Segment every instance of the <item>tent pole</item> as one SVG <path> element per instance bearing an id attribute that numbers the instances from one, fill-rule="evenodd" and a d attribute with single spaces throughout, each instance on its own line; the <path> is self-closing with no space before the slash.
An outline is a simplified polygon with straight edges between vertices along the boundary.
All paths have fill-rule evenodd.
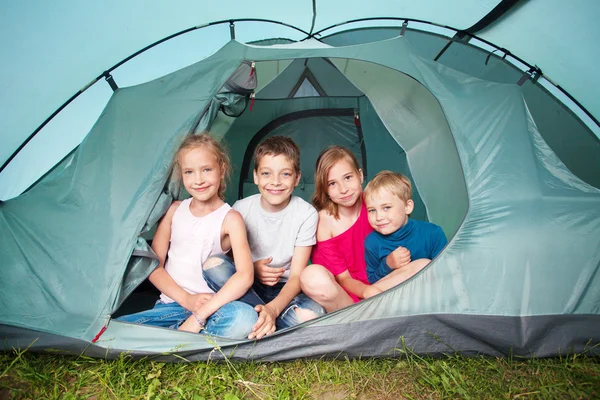
<path id="1" fill-rule="evenodd" d="M 142 53 L 164 42 L 192 31 L 229 22 L 231 27 L 234 21 L 243 22 L 258 22 L 278 24 L 295 30 L 303 34 L 309 36 L 308 32 L 289 24 L 283 22 L 271 20 L 254 18 L 239 18 L 241 19 L 222 20 L 200 25 L 186 29 L 168 36 L 149 45 L 122 60 L 104 72 L 86 85 L 64 103 L 33 131 L 0 167 L 0 174 L 30 141 L 60 112 L 81 94 L 97 82 L 100 78 L 105 77 L 114 92 L 118 87 L 114 81 L 116 88 L 113 87 L 109 78 L 110 72 Z"/>
<path id="2" fill-rule="evenodd" d="M 314 26 L 315 26 L 317 12 L 316 7 L 316 0 L 314 0 L 312 1 L 313 9 L 313 13 L 312 22 L 308 37 L 311 38 L 313 35 Z"/>

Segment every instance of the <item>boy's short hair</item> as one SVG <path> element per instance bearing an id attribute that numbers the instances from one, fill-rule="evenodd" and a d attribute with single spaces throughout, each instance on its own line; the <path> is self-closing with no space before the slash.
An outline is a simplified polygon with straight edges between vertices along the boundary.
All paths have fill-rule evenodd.
<path id="1" fill-rule="evenodd" d="M 266 139 L 258 145 L 254 153 L 254 170 L 257 172 L 261 158 L 267 155 L 275 156 L 284 155 L 288 160 L 292 162 L 294 170 L 296 174 L 300 174 L 300 151 L 298 146 L 291 138 L 282 136 L 273 136 Z"/>
<path id="2" fill-rule="evenodd" d="M 390 171 L 385 170 L 378 173 L 367 185 L 364 191 L 365 198 L 370 197 L 382 189 L 385 189 L 398 197 L 405 203 L 412 198 L 412 188 L 411 181 L 404 175 Z"/>

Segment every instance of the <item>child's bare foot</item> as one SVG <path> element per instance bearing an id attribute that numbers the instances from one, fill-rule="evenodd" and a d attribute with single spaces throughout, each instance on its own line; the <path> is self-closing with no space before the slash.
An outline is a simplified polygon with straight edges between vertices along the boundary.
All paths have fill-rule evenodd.
<path id="1" fill-rule="evenodd" d="M 178 330 L 185 331 L 193 333 L 199 333 L 204 327 L 204 325 L 200 325 L 200 324 L 192 314 L 183 324 L 182 323 L 178 329 Z"/>

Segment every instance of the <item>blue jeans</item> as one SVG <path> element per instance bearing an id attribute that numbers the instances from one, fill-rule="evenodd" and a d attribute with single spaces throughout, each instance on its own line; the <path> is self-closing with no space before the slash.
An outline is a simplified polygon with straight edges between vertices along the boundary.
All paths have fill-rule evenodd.
<path id="1" fill-rule="evenodd" d="M 257 314 L 255 310 L 247 304 L 237 301 L 233 301 L 222 306 L 208 318 L 204 329 L 199 333 L 223 337 L 233 339 L 245 339 L 251 331 L 253 326 L 257 320 Z M 168 328 L 177 330 L 179 326 L 193 314 L 175 302 L 171 303 L 164 303 L 158 300 L 152 309 L 128 315 L 122 316 L 116 319 L 118 321 L 135 323 Z"/>
<path id="2" fill-rule="evenodd" d="M 261 301 L 258 297 L 254 298 L 248 293 L 239 301 L 233 301 L 222 306 L 208 318 L 205 327 L 201 332 L 216 336 L 234 339 L 245 339 L 251 331 L 258 318 L 254 305 L 263 303 L 251 303 L 247 301 Z M 164 303 L 159 300 L 152 309 L 120 317 L 115 320 L 121 321 L 176 329 L 193 314 L 177 303 Z M 212 267 L 203 267 L 203 276 L 209 287 L 217 293 L 236 270 L 231 259 L 225 256 L 214 256 L 224 261 Z"/>
<path id="3" fill-rule="evenodd" d="M 287 328 L 301 323 L 295 312 L 292 311 L 296 308 L 301 308 L 311 310 L 318 316 L 324 315 L 325 311 L 323 307 L 313 300 L 301 292 L 287 305 L 276 321 L 276 326 L 277 330 Z M 204 276 L 210 288 L 217 292 L 235 272 L 235 267 L 231 259 L 225 255 L 211 256 L 211 258 L 222 260 L 222 263 L 217 266 L 204 271 Z M 251 289 L 243 296 L 238 300 L 254 307 L 260 304 L 265 304 L 271 301 L 279 294 L 285 283 L 286 282 L 279 282 L 273 286 L 267 286 L 255 281 Z"/>

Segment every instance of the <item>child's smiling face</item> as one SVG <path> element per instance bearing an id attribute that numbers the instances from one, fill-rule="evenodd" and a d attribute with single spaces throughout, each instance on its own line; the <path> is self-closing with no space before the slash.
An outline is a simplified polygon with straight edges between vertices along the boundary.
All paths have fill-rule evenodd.
<path id="1" fill-rule="evenodd" d="M 300 173 L 295 171 L 293 162 L 288 159 L 285 155 L 263 155 L 260 160 L 258 166 L 254 172 L 254 182 L 258 187 L 261 194 L 261 205 L 264 210 L 268 212 L 277 212 L 283 210 L 288 204 L 291 198 L 293 190 L 299 183 L 300 177 Z"/>
<path id="2" fill-rule="evenodd" d="M 362 193 L 362 184 L 363 180 L 362 171 L 355 169 L 347 160 L 343 159 L 334 164 L 330 169 L 327 176 L 327 193 L 330 199 L 339 206 L 346 207 L 352 207 L 358 200 Z"/>
<path id="3" fill-rule="evenodd" d="M 369 222 L 373 229 L 383 235 L 388 235 L 398 230 L 407 223 L 408 217 L 413 210 L 414 204 L 412 200 L 408 200 L 406 203 L 396 195 L 387 190 L 382 188 L 364 197 L 367 209 Z"/>
<path id="4" fill-rule="evenodd" d="M 219 188 L 224 174 L 223 170 L 218 164 L 216 155 L 209 149 L 204 146 L 190 149 L 180 154 L 179 159 L 183 184 L 187 191 L 196 201 L 205 202 L 213 200 L 214 197 L 218 197 Z"/>

